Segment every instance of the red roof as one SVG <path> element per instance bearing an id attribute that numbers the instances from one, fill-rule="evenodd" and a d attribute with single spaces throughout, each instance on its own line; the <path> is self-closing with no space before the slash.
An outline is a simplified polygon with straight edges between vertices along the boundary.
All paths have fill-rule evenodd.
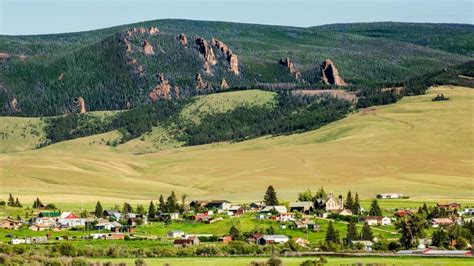
<path id="1" fill-rule="evenodd" d="M 72 213 L 69 214 L 69 215 L 64 218 L 66 219 L 78 219 L 79 217 Z"/>

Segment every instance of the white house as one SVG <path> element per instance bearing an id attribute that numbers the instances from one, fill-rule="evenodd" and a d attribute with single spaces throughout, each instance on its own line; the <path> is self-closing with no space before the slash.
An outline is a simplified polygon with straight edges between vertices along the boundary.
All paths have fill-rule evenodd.
<path id="1" fill-rule="evenodd" d="M 184 236 L 186 234 L 182 231 L 178 230 L 172 230 L 167 233 L 167 236 L 173 238 L 180 238 Z"/>
<path id="2" fill-rule="evenodd" d="M 207 203 L 206 208 L 209 209 L 216 209 L 220 211 L 228 211 L 232 205 L 231 202 L 230 202 L 226 200 L 214 200 Z"/>
<path id="3" fill-rule="evenodd" d="M 24 244 L 26 243 L 26 240 L 24 239 L 19 239 L 15 238 L 11 240 L 10 243 L 11 244 L 13 245 Z"/>
<path id="4" fill-rule="evenodd" d="M 116 228 L 120 228 L 123 226 L 119 223 L 114 221 L 115 222 L 104 222 L 96 224 L 94 227 L 97 230 L 116 230 Z"/>
<path id="5" fill-rule="evenodd" d="M 474 215 L 474 208 L 465 208 L 463 214 L 466 215 Z"/>
<path id="6" fill-rule="evenodd" d="M 381 193 L 376 195 L 376 198 L 381 199 L 399 199 L 403 197 L 403 195 L 398 193 Z"/>
<path id="7" fill-rule="evenodd" d="M 78 217 L 71 212 L 63 212 L 59 218 L 58 221 L 59 224 L 63 227 L 71 228 L 76 227 L 85 226 L 86 220 L 86 219 Z"/>
<path id="8" fill-rule="evenodd" d="M 257 243 L 261 245 L 274 244 L 280 244 L 285 243 L 289 241 L 289 237 L 288 237 L 284 235 L 262 235 L 261 237 L 257 239 Z"/>
<path id="9" fill-rule="evenodd" d="M 343 203 L 343 199 L 341 196 L 336 198 L 332 193 L 329 193 L 325 203 L 325 210 L 329 212 L 335 211 L 333 212 L 338 212 L 344 209 Z"/>
<path id="10" fill-rule="evenodd" d="M 285 222 L 294 221 L 295 219 L 294 220 L 294 215 L 291 213 L 281 213 L 277 216 L 277 220 L 281 222 Z"/>
<path id="11" fill-rule="evenodd" d="M 391 220 L 389 217 L 377 216 L 369 216 L 364 220 L 370 225 L 391 225 Z"/>

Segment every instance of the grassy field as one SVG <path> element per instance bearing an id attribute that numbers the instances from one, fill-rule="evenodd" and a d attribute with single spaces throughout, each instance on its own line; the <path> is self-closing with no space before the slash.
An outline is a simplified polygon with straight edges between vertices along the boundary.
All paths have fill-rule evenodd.
<path id="1" fill-rule="evenodd" d="M 345 194 L 349 189 L 359 192 L 362 198 L 367 198 L 381 192 L 400 192 L 411 197 L 409 201 L 417 206 L 423 201 L 454 200 L 465 202 L 474 202 L 474 167 L 474 119 L 473 115 L 474 93 L 471 89 L 455 87 L 438 87 L 432 89 L 425 95 L 405 98 L 396 104 L 366 109 L 315 131 L 288 136 L 266 137 L 239 143 L 224 143 L 164 150 L 140 155 L 135 155 L 119 152 L 114 148 L 102 144 L 89 145 L 88 138 L 58 143 L 39 150 L 0 154 L 0 196 L 4 199 L 10 191 L 24 200 L 32 201 L 38 195 L 45 201 L 68 203 L 93 202 L 100 199 L 104 202 L 157 200 L 159 193 L 167 194 L 174 189 L 178 194 L 187 193 L 189 199 L 225 198 L 237 201 L 248 201 L 261 199 L 267 186 L 273 183 L 281 199 L 294 200 L 298 192 L 307 188 L 314 190 L 323 185 L 328 191 Z M 439 102 L 430 101 L 438 93 L 443 93 L 451 100 Z"/>
<path id="2" fill-rule="evenodd" d="M 423 266 L 433 265 L 442 266 L 451 266 L 472 265 L 473 260 L 469 258 L 450 258 L 446 259 L 432 258 L 372 258 L 339 258 L 327 257 L 328 263 L 324 265 L 353 265 L 364 266 L 375 265 L 414 266 L 412 265 Z M 145 259 L 148 266 L 168 264 L 174 266 L 220 265 L 233 266 L 248 265 L 253 261 L 262 261 L 267 260 L 264 258 L 236 257 L 238 258 L 175 258 Z M 283 264 L 287 266 L 296 266 L 308 259 L 314 259 L 309 257 L 303 258 L 282 258 Z M 134 265 L 135 259 L 92 259 L 89 261 L 94 262 L 98 261 L 103 262 L 116 262 L 114 263 L 124 262 L 128 265 Z"/>

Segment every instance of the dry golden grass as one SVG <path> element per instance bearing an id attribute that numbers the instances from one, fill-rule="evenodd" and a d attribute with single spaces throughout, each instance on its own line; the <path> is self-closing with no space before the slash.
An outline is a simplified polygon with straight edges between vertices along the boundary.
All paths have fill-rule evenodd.
<path id="1" fill-rule="evenodd" d="M 427 95 L 405 98 L 397 104 L 371 108 L 352 115 L 318 130 L 289 136 L 265 137 L 236 144 L 222 143 L 200 146 L 170 149 L 142 155 L 134 155 L 118 152 L 113 148 L 103 145 L 88 145 L 90 138 L 102 138 L 97 136 L 60 143 L 38 150 L 4 154 L 0 154 L 0 194 L 14 193 L 31 200 L 38 195 L 45 201 L 73 202 L 102 200 L 107 201 L 156 199 L 159 194 L 175 190 L 178 194 L 187 193 L 190 198 L 227 198 L 240 201 L 260 200 L 265 189 L 270 184 L 274 185 L 282 198 L 293 200 L 299 191 L 309 188 L 314 190 L 322 186 L 331 191 L 343 193 L 350 189 L 358 192 L 363 197 L 370 197 L 379 192 L 400 192 L 418 200 L 454 199 L 474 202 L 474 90 L 465 88 L 438 87 L 431 89 Z M 439 102 L 430 101 L 436 93 L 443 93 L 451 100 Z"/>

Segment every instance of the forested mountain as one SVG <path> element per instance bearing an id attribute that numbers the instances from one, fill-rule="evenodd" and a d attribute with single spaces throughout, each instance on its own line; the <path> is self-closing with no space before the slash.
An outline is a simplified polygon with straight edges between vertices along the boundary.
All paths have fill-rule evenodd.
<path id="1" fill-rule="evenodd" d="M 254 88 L 271 89 L 305 88 L 309 89 L 336 88 L 360 92 L 368 99 L 373 95 L 381 99 L 381 88 L 405 86 L 415 78 L 429 76 L 431 80 L 436 80 L 433 75 L 462 65 L 467 66 L 473 59 L 472 49 L 473 29 L 471 25 L 417 24 L 395 24 L 391 23 L 335 25 L 322 27 L 307 28 L 180 20 L 158 20 L 92 31 L 62 34 L 31 36 L 0 36 L 0 114 L 20 116 L 46 116 L 105 110 L 123 110 L 171 99 L 180 99 L 199 94 L 206 94 L 226 90 Z M 386 103 L 382 100 L 375 104 Z"/>

